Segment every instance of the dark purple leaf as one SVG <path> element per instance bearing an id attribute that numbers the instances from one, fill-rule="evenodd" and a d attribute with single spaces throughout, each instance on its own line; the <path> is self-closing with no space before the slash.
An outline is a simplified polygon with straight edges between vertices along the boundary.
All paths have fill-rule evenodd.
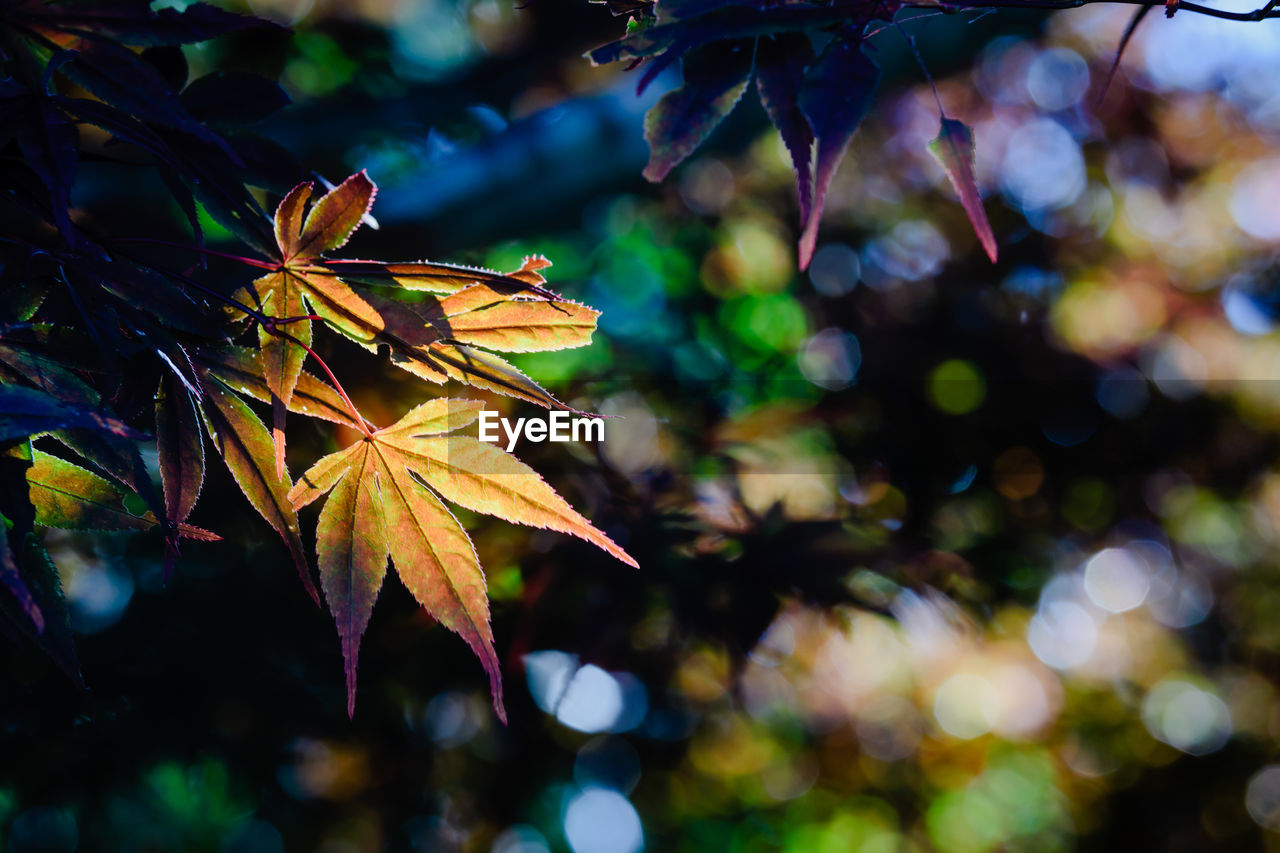
<path id="1" fill-rule="evenodd" d="M 249 132 L 237 132 L 227 135 L 228 142 L 234 147 L 244 164 L 242 175 L 244 183 L 282 195 L 310 177 L 295 153 L 269 138 Z"/>
<path id="2" fill-rule="evenodd" d="M 61 253 L 57 257 L 66 274 L 75 279 L 82 294 L 105 292 L 119 300 L 115 307 L 126 312 L 143 311 L 160 320 L 164 326 L 202 335 L 208 326 L 204 310 L 180 287 L 154 271 L 121 261 L 111 261 L 83 254 Z M 153 350 L 155 342 L 145 339 L 146 328 L 142 345 Z"/>
<path id="3" fill-rule="evenodd" d="M 18 139 L 23 155 L 28 165 L 38 174 L 48 190 L 50 207 L 59 231 L 69 243 L 75 239 L 69 217 L 70 197 L 79 158 L 79 136 L 76 126 L 46 98 L 36 96 L 31 98 L 26 111 L 26 120 L 19 126 Z"/>
<path id="4" fill-rule="evenodd" d="M 248 28 L 285 30 L 278 25 L 266 20 L 235 14 L 205 3 L 194 3 L 180 11 L 171 8 L 152 11 L 148 0 L 81 0 L 77 2 L 49 3 L 42 0 L 28 0 L 9 12 L 12 17 L 36 28 L 115 39 L 127 44 L 152 46 L 190 44 Z"/>
<path id="5" fill-rule="evenodd" d="M 16 556 L 11 550 L 8 536 L 6 530 L 11 522 L 0 513 L 0 584 L 7 588 L 20 609 L 28 618 L 36 633 L 43 634 L 45 627 L 44 617 L 31 592 L 22 578 Z"/>
<path id="6" fill-rule="evenodd" d="M 75 59 L 62 67 L 62 73 L 105 102 L 145 122 L 175 128 L 220 148 L 234 160 L 235 155 L 221 138 L 189 114 L 163 76 L 152 66 L 131 51 L 107 41 L 84 41 Z"/>
<path id="7" fill-rule="evenodd" d="M 141 53 L 141 57 L 155 68 L 173 91 L 178 92 L 187 84 L 189 69 L 185 56 L 181 48 L 177 46 L 149 47 Z"/>
<path id="8" fill-rule="evenodd" d="M 855 2 L 841 0 L 830 5 L 793 4 L 770 6 L 743 5 L 720 9 L 695 18 L 649 27 L 588 52 L 587 56 L 596 66 L 625 59 L 654 56 L 678 45 L 683 49 L 689 49 L 709 42 L 766 36 L 836 25 L 857 27 L 859 21 L 866 23 L 872 9 L 862 0 Z"/>
<path id="9" fill-rule="evenodd" d="M 0 389 L 0 443 L 22 438 L 30 435 L 70 427 L 82 427 L 102 431 L 119 436 L 140 439 L 143 435 L 114 417 L 87 407 L 65 402 L 35 389 L 12 385 L 2 385 Z"/>
<path id="10" fill-rule="evenodd" d="M 996 262 L 998 254 L 996 240 L 986 215 L 974 173 L 975 155 L 973 134 L 964 123 L 943 116 L 939 136 L 930 144 L 930 150 L 943 168 L 957 193 L 964 209 L 985 251 L 992 263 Z"/>
<path id="11" fill-rule="evenodd" d="M 74 638 L 70 627 L 69 616 L 58 572 L 36 533 L 27 533 L 24 539 L 20 570 L 36 604 L 44 617 L 44 631 L 34 635 L 24 631 L 31 640 L 48 655 L 79 689 L 85 689 Z"/>
<path id="12" fill-rule="evenodd" d="M 589 2 L 605 5 L 614 16 L 644 14 L 653 6 L 652 0 L 589 0 Z"/>
<path id="13" fill-rule="evenodd" d="M 195 402 L 189 391 L 171 375 L 162 379 L 156 402 L 156 428 L 158 456 L 167 516 L 172 522 L 181 522 L 187 519 L 198 498 L 203 483 L 205 460 L 199 416 Z"/>
<path id="14" fill-rule="evenodd" d="M 190 114 L 199 120 L 213 124 L 247 125 L 265 120 L 290 103 L 290 98 L 275 81 L 248 72 L 215 72 L 199 78 L 186 87 L 180 95 L 180 101 Z"/>
<path id="15" fill-rule="evenodd" d="M 815 247 L 818 228 L 829 186 L 850 141 L 871 106 L 880 77 L 880 68 L 863 53 L 861 36 L 847 31 L 834 39 L 807 72 L 799 97 L 799 105 L 813 131 L 817 145 L 813 199 L 809 215 L 799 245 L 799 264 L 801 269 L 807 268 Z"/>
<path id="16" fill-rule="evenodd" d="M 761 102 L 788 149 L 796 174 L 801 228 L 808 223 L 813 191 L 812 166 L 814 134 L 799 105 L 800 92 L 806 69 L 814 59 L 809 37 L 799 33 L 787 33 L 760 39 L 757 46 L 756 81 Z"/>
<path id="17" fill-rule="evenodd" d="M 652 182 L 661 181 L 677 163 L 681 163 L 731 111 L 741 97 L 750 79 L 754 52 L 754 42 L 744 40 L 705 46 L 688 52 L 683 59 L 684 84 L 679 88 L 664 95 L 645 117 L 645 135 L 652 153 L 643 175 Z"/>

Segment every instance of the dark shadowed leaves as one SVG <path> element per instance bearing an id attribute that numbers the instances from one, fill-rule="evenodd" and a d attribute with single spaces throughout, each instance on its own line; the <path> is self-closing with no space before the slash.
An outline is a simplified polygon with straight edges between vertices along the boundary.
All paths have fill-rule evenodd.
<path id="1" fill-rule="evenodd" d="M 806 73 L 799 97 L 799 107 L 807 119 L 816 141 L 813 195 L 809 217 L 801 237 L 799 251 L 800 268 L 806 268 L 812 256 L 828 189 L 848 145 L 871 106 L 880 78 L 880 69 L 863 53 L 861 36 L 847 32 L 833 40 Z"/>
<path id="2" fill-rule="evenodd" d="M 239 125 L 251 124 L 267 119 L 290 103 L 290 98 L 275 81 L 245 72 L 232 72 L 218 71 L 199 78 L 183 89 L 179 100 L 189 113 L 198 120 L 214 124 Z"/>
<path id="3" fill-rule="evenodd" d="M 49 202 L 59 230 L 68 242 L 75 239 L 70 222 L 71 191 L 79 158 L 79 137 L 77 129 L 64 113 L 43 97 L 32 97 L 26 110 L 26 120 L 21 123 L 17 138 L 27 163 L 41 178 L 49 192 Z"/>
<path id="4" fill-rule="evenodd" d="M 812 166 L 814 135 L 809 123 L 798 104 L 806 70 L 814 59 L 809 37 L 798 32 L 759 39 L 756 60 L 756 81 L 761 102 L 787 148 L 796 174 L 801 229 L 809 221 L 813 190 Z"/>
<path id="5" fill-rule="evenodd" d="M 711 44 L 685 53 L 682 64 L 684 81 L 681 87 L 664 95 L 645 117 L 645 135 L 650 147 L 650 158 L 643 175 L 651 181 L 659 181 L 698 147 L 707 136 L 731 111 L 741 97 L 750 79 L 755 46 L 751 40 Z"/>
<path id="6" fill-rule="evenodd" d="M 31 626 L 37 634 L 43 634 L 45 627 L 45 619 L 31 591 L 21 576 L 18 563 L 18 557 L 11 549 L 7 532 L 12 523 L 0 513 L 0 585 L 6 588 L 17 605 L 30 621 Z"/>
<path id="7" fill-rule="evenodd" d="M 114 435 L 137 439 L 143 436 L 114 417 L 81 405 L 64 402 L 42 391 L 14 385 L 1 385 L 0 390 L 0 442 L 16 439 L 39 433 L 70 427 L 83 427 L 107 432 Z"/>
<path id="8" fill-rule="evenodd" d="M 166 514 L 171 521 L 181 522 L 186 520 L 196 503 L 203 484 L 205 460 L 198 413 L 195 401 L 187 388 L 170 375 L 162 379 L 156 398 L 156 431 L 158 462 L 161 476 Z"/>
<path id="9" fill-rule="evenodd" d="M 203 2 L 191 3 L 181 10 L 170 8 L 153 11 L 149 3 L 132 0 L 84 0 L 72 3 L 50 3 L 39 0 L 26 0 L 6 9 L 6 16 L 37 31 L 55 36 L 59 33 L 74 35 L 92 34 L 101 38 L 112 38 L 131 45 L 174 45 L 195 43 L 243 29 L 283 29 L 272 22 L 230 12 Z"/>
<path id="10" fill-rule="evenodd" d="M 26 587 L 30 594 L 32 607 L 37 608 L 41 618 L 40 624 L 33 623 L 30 614 L 4 593 L 0 593 L 0 614 L 6 617 L 26 639 L 46 653 L 79 689 L 85 688 L 65 601 L 58 572 L 38 536 L 32 533 L 19 537 L 21 556 L 17 561 Z"/>

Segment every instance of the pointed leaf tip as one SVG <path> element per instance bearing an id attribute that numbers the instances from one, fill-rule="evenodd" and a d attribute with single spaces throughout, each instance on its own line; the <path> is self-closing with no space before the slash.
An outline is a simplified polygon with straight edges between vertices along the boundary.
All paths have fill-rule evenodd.
<path id="1" fill-rule="evenodd" d="M 376 195 L 376 187 L 364 170 L 352 175 L 315 202 L 303 223 L 293 260 L 308 260 L 345 245 L 354 231 L 368 213 Z"/>
<path id="2" fill-rule="evenodd" d="M 701 46 L 686 53 L 682 60 L 684 82 L 681 87 L 664 95 L 645 117 L 645 137 L 650 147 L 650 159 L 642 173 L 650 182 L 660 182 L 677 165 L 690 155 L 734 108 L 745 90 L 750 79 L 754 56 L 753 43 L 749 40 L 737 40 Z"/>
<path id="3" fill-rule="evenodd" d="M 460 636 L 471 648 L 488 676 L 495 713 L 506 724 L 500 663 L 494 647 L 485 577 L 469 536 L 442 500 L 523 524 L 566 532 L 591 542 L 632 566 L 636 562 L 560 498 L 532 469 L 497 448 L 454 432 L 475 421 L 483 405 L 477 401 L 436 397 L 410 411 L 396 423 L 316 462 L 292 488 L 287 498 L 294 508 L 302 507 L 328 493 L 317 528 L 317 552 L 322 588 L 341 640 L 349 715 L 354 713 L 359 646 L 386 572 L 388 555 L 401 581 L 424 609 L 442 625 Z"/>
<path id="4" fill-rule="evenodd" d="M 939 135 L 930 145 L 930 151 L 939 162 L 953 186 L 982 246 L 992 263 L 996 263 L 998 255 L 997 243 L 985 212 L 975 177 L 975 148 L 973 134 L 969 127 L 962 122 L 943 116 Z"/>
<path id="5" fill-rule="evenodd" d="M 756 82 L 761 103 L 781 137 L 789 153 L 797 179 L 797 193 L 801 227 L 808 224 L 813 193 L 812 165 L 814 136 L 812 130 L 799 105 L 799 96 L 806 69 L 814 58 L 809 37 L 801 33 L 780 33 L 759 40 L 757 48 Z"/>
<path id="6" fill-rule="evenodd" d="M 813 196 L 798 248 L 800 269 L 806 269 L 812 258 L 827 194 L 834 175 L 856 130 L 870 109 L 881 75 L 879 67 L 863 52 L 861 34 L 847 31 L 833 40 L 806 72 L 798 96 L 798 104 L 812 131 L 817 143 L 813 179 Z"/>

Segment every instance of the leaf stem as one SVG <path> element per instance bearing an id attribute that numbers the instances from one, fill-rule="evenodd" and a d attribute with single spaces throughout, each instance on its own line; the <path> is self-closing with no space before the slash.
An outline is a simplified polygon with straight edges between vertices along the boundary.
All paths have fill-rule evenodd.
<path id="1" fill-rule="evenodd" d="M 367 437 L 371 437 L 374 431 L 373 425 L 361 415 L 341 384 L 322 357 L 309 346 L 287 332 L 278 329 L 271 332 L 302 347 L 321 367 L 348 408 L 361 432 Z"/>
<path id="2" fill-rule="evenodd" d="M 278 327 L 280 324 L 300 321 L 306 319 L 323 319 L 313 315 L 276 319 L 239 301 L 239 300 L 208 287 L 181 273 L 152 265 L 154 269 L 208 295 L 212 296 L 241 311 L 255 320 L 271 335 L 281 337 L 303 348 L 313 357 L 323 370 L 344 402 L 358 427 L 365 436 L 372 436 L 372 424 L 361 415 L 341 384 L 322 357 L 309 346 L 285 330 Z"/>
<path id="3" fill-rule="evenodd" d="M 1056 10 L 1077 8 L 1098 3 L 1115 3 L 1138 6 L 1164 7 L 1164 0 L 950 0 L 941 5 L 952 10 L 969 9 L 992 9 L 1011 8 Z M 1270 0 L 1266 5 L 1249 12 L 1234 12 L 1217 9 L 1190 2 L 1180 2 L 1179 10 L 1227 20 L 1251 22 L 1280 17 L 1280 9 L 1274 1 Z M 937 8 L 936 0 L 904 0 L 903 7 L 916 8 Z"/>

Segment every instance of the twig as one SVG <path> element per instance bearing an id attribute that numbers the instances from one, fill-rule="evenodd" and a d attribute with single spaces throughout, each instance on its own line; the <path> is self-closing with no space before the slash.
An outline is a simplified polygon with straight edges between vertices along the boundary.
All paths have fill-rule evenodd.
<path id="1" fill-rule="evenodd" d="M 1058 10 L 1075 8 L 1102 3 L 1114 3 L 1133 6 L 1164 7 L 1164 0 L 952 0 L 942 4 L 942 8 L 953 10 L 974 9 L 1027 9 Z M 1213 8 L 1190 2 L 1181 2 L 1179 10 L 1227 20 L 1253 22 L 1280 17 L 1280 0 L 1270 0 L 1267 4 L 1250 12 L 1234 12 Z M 904 0 L 901 6 L 909 8 L 939 8 L 939 4 L 933 0 Z"/>

